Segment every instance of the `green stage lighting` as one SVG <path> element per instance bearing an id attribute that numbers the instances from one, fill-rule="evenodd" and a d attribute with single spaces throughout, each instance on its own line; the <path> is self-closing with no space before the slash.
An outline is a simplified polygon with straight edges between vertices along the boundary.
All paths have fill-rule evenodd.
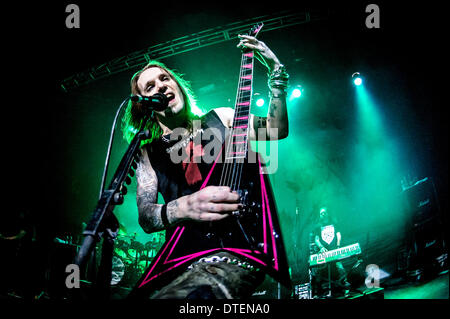
<path id="1" fill-rule="evenodd" d="M 300 97 L 302 93 L 300 89 L 298 88 L 297 88 L 292 91 L 292 95 L 294 98 L 298 98 Z"/>
<path id="2" fill-rule="evenodd" d="M 360 86 L 362 83 L 362 78 L 359 72 L 354 72 L 352 76 L 353 82 L 356 86 Z"/>
<path id="3" fill-rule="evenodd" d="M 262 107 L 265 103 L 265 102 L 263 98 L 259 98 L 258 100 L 257 98 L 256 104 L 258 107 Z"/>
<path id="4" fill-rule="evenodd" d="M 289 97 L 289 101 L 294 101 L 292 100 L 297 99 L 301 97 L 303 92 L 303 89 L 301 85 L 296 85 L 291 92 Z"/>

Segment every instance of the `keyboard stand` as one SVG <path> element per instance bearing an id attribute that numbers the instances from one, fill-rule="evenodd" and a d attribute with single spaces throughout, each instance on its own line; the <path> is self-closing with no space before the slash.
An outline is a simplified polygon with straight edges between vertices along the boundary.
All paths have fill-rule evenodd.
<path id="1" fill-rule="evenodd" d="M 329 289 L 327 297 L 330 298 L 331 298 L 332 294 L 331 285 L 331 263 L 328 263 L 328 289 L 328 291 Z"/>

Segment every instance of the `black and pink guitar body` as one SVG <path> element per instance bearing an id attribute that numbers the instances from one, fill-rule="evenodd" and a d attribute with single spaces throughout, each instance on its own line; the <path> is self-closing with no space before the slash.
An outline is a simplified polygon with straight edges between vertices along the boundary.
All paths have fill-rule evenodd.
<path id="1" fill-rule="evenodd" d="M 288 287 L 291 285 L 286 254 L 283 242 L 273 194 L 268 175 L 263 173 L 264 165 L 259 155 L 254 153 L 248 146 L 248 133 L 252 92 L 253 69 L 254 55 L 251 51 L 243 52 L 242 56 L 233 126 L 227 135 L 228 140 L 223 145 L 222 150 L 216 159 L 202 183 L 200 189 L 210 185 L 223 186 L 228 186 L 240 194 L 244 209 L 219 222 L 201 223 L 195 222 L 187 223 L 177 227 L 166 237 L 166 241 L 131 293 L 132 296 L 146 296 L 152 291 L 168 283 L 185 270 L 192 262 L 208 255 L 223 251 L 228 252 L 252 264 Z M 252 28 L 248 35 L 256 36 L 262 27 L 262 23 Z"/>

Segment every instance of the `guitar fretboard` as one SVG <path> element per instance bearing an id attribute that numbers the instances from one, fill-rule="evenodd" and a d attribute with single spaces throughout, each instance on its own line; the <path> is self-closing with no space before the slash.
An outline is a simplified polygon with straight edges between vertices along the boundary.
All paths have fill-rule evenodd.
<path id="1" fill-rule="evenodd" d="M 244 52 L 242 55 L 239 79 L 237 93 L 233 123 L 231 130 L 231 134 L 225 157 L 226 160 L 241 159 L 247 157 L 249 122 L 251 101 L 252 95 L 253 68 L 254 56 L 254 52 Z"/>

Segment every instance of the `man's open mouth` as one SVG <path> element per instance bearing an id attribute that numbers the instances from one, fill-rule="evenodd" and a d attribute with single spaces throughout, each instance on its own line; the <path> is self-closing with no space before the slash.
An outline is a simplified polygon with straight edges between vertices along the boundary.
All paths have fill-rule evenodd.
<path id="1" fill-rule="evenodd" d="M 171 93 L 168 93 L 166 96 L 169 102 L 169 103 L 173 100 L 175 99 L 175 95 Z"/>

